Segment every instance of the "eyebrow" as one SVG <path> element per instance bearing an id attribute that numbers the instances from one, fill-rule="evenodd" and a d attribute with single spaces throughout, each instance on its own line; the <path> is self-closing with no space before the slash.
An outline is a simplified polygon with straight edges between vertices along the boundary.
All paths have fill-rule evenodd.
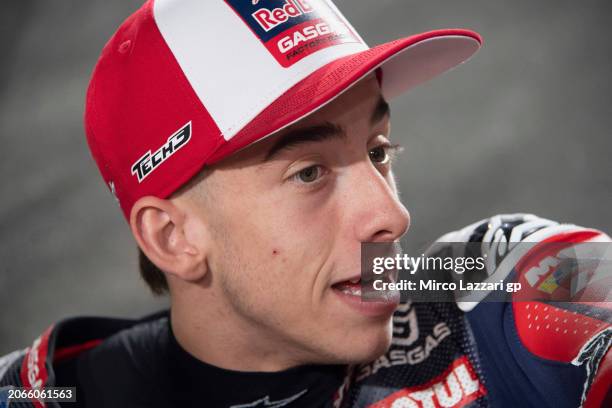
<path id="1" fill-rule="evenodd" d="M 289 132 L 284 135 L 270 148 L 263 161 L 265 162 L 271 160 L 281 152 L 295 147 L 302 144 L 316 142 L 320 142 L 333 139 L 346 137 L 346 132 L 342 126 L 329 122 L 325 122 L 321 124 L 297 129 Z M 374 125 L 390 114 L 390 109 L 388 104 L 381 95 L 372 113 L 370 120 L 371 125 Z"/>
<path id="2" fill-rule="evenodd" d="M 282 151 L 287 150 L 301 144 L 313 142 L 319 142 L 332 139 L 345 137 L 345 131 L 341 126 L 327 122 L 326 122 L 321 124 L 294 130 L 289 132 L 279 139 L 268 152 L 263 162 L 270 160 Z"/>

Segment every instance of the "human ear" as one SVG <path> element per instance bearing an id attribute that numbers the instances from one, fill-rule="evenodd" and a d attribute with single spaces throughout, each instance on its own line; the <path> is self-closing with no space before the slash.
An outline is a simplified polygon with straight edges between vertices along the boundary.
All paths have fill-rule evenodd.
<path id="1" fill-rule="evenodd" d="M 201 280 L 207 272 L 205 250 L 200 246 L 196 244 L 186 232 L 187 221 L 188 215 L 183 208 L 171 200 L 166 200 L 151 196 L 146 196 L 139 199 L 132 208 L 130 216 L 130 226 L 133 234 L 140 248 L 150 261 L 166 274 L 172 275 L 184 281 L 195 282 Z"/>

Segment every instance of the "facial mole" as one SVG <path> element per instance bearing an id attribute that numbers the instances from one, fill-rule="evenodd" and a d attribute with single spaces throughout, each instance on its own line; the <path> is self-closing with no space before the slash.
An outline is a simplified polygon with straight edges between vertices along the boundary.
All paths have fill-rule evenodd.
<path id="1" fill-rule="evenodd" d="M 273 255 L 278 255 L 279 251 L 277 249 L 273 249 Z"/>

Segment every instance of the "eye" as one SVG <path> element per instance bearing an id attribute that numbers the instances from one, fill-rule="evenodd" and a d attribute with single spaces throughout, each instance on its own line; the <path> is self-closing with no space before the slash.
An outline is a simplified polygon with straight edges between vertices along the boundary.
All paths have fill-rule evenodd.
<path id="1" fill-rule="evenodd" d="M 372 162 L 379 164 L 384 164 L 388 162 L 390 158 L 390 156 L 388 153 L 388 149 L 390 146 L 381 145 L 374 148 L 369 151 L 369 156 Z"/>
<path id="2" fill-rule="evenodd" d="M 372 162 L 376 165 L 381 166 L 385 166 L 390 165 L 398 154 L 402 152 L 403 148 L 399 145 L 395 144 L 391 144 L 387 142 L 384 142 L 379 145 L 369 150 L 368 154 Z"/>
<path id="3" fill-rule="evenodd" d="M 312 183 L 318 180 L 323 174 L 323 168 L 319 165 L 314 165 L 303 169 L 296 173 L 293 177 L 296 181 L 307 184 Z"/>

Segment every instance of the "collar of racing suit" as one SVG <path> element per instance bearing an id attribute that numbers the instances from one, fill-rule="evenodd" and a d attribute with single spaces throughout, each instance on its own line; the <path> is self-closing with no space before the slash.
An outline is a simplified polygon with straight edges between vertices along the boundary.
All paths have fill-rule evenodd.
<path id="1" fill-rule="evenodd" d="M 296 407 L 332 407 L 337 398 L 346 376 L 346 366 L 336 365 L 308 365 L 274 373 L 230 371 L 204 363 L 192 356 L 179 345 L 172 332 L 167 312 L 141 321 L 107 320 L 82 318 L 61 322 L 51 328 L 40 340 L 40 349 L 44 349 L 45 356 L 40 355 L 41 367 L 47 366 L 45 386 L 76 386 L 77 403 L 71 407 L 164 407 L 173 406 L 188 407 L 265 408 Z M 81 338 L 84 331 L 89 333 L 88 339 L 80 338 L 76 346 L 69 338 L 75 335 Z M 93 332 L 104 327 L 103 339 L 92 339 Z"/>
<path id="2" fill-rule="evenodd" d="M 244 372 L 221 369 L 198 360 L 183 349 L 176 340 L 171 330 L 169 330 L 168 364 L 169 372 L 176 373 L 169 381 L 177 392 L 176 397 L 184 404 L 199 400 L 216 407 L 243 408 L 260 407 L 273 408 L 286 406 L 297 407 L 328 407 L 345 378 L 346 367 L 333 365 L 311 365 L 297 367 L 279 372 Z M 206 394 L 201 393 L 206 389 Z"/>

